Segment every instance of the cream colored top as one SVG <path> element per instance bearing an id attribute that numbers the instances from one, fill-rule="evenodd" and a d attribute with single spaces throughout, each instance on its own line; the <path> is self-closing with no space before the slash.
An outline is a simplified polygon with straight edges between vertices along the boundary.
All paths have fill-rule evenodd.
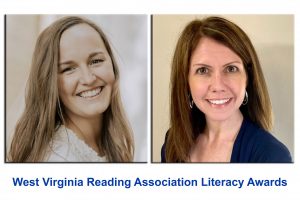
<path id="1" fill-rule="evenodd" d="M 51 142 L 47 151 L 46 158 L 43 160 L 46 162 L 107 162 L 106 158 L 98 156 L 97 152 L 95 151 L 90 147 L 82 140 L 78 138 L 76 134 L 71 130 L 67 128 L 63 125 L 61 125 L 55 133 L 53 141 Z"/>

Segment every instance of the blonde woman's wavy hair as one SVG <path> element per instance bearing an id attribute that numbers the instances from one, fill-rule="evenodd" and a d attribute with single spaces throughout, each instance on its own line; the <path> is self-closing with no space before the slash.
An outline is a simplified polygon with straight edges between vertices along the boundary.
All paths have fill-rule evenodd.
<path id="1" fill-rule="evenodd" d="M 129 162 L 133 161 L 134 144 L 133 143 L 132 132 L 124 111 L 121 101 L 119 86 L 119 70 L 110 45 L 103 31 L 95 24 L 89 20 L 78 17 L 65 17 L 56 21 L 43 31 L 38 38 L 33 56 L 31 69 L 26 89 L 25 105 L 25 109 L 16 126 L 15 131 L 7 158 L 8 162 L 42 162 L 46 155 L 46 149 L 53 138 L 57 126 L 61 125 L 64 121 L 58 93 L 57 77 L 59 62 L 59 46 L 62 33 L 69 28 L 78 24 L 87 24 L 96 30 L 102 39 L 113 63 L 113 68 L 116 80 L 113 87 L 110 105 L 104 113 L 101 140 L 99 144 L 104 151 L 105 155 L 109 162 Z"/>
<path id="2" fill-rule="evenodd" d="M 190 98 L 190 92 L 188 80 L 190 61 L 191 56 L 201 38 L 206 37 L 213 39 L 228 47 L 238 55 L 242 59 L 245 70 L 247 74 L 247 85 L 246 89 L 248 93 L 249 97 L 248 103 L 240 107 L 243 116 L 248 118 L 265 130 L 270 130 L 272 126 L 272 112 L 271 103 L 263 74 L 257 54 L 249 38 L 243 30 L 235 24 L 230 21 L 220 17 L 209 17 L 202 20 L 197 19 L 192 21 L 186 26 L 177 42 L 173 58 L 171 74 L 171 84 L 170 127 L 166 144 L 166 162 L 176 162 L 181 161 L 185 162 L 189 160 L 189 152 L 197 137 L 204 129 L 206 125 L 204 113 L 194 106 L 191 110 L 189 106 Z"/>

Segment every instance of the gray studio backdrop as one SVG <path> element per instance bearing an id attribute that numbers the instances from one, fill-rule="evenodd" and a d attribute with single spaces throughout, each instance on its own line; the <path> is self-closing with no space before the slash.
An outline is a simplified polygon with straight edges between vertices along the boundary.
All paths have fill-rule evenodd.
<path id="1" fill-rule="evenodd" d="M 81 16 L 90 19 L 101 27 L 108 38 L 111 44 L 120 69 L 120 83 L 122 100 L 128 117 L 134 131 L 135 147 L 135 161 L 140 162 L 146 162 L 148 145 L 147 138 L 147 121 L 148 117 L 147 110 L 147 55 L 148 51 L 147 40 L 148 35 L 147 15 L 79 15 Z M 21 113 L 24 107 L 24 92 L 25 86 L 29 72 L 34 46 L 39 33 L 50 24 L 57 19 L 63 17 L 62 15 L 8 15 L 6 18 L 6 143 L 8 148 L 15 124 Z"/>

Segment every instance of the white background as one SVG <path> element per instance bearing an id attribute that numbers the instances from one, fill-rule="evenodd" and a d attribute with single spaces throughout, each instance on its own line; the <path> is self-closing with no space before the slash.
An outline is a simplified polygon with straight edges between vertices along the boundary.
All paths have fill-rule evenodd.
<path id="1" fill-rule="evenodd" d="M 79 199 L 188 199 L 299 199 L 300 166 L 299 161 L 299 137 L 296 133 L 300 130 L 299 123 L 299 90 L 299 72 L 298 68 L 299 62 L 299 49 L 300 41 L 298 37 L 300 33 L 299 27 L 300 13 L 298 2 L 291 0 L 251 0 L 164 0 L 138 0 L 132 1 L 118 0 L 101 1 L 77 0 L 54 0 L 50 1 L 32 0 L 2 0 L 0 4 L 0 29 L 0 46 L 1 73 L 0 88 L 3 98 L 0 98 L 1 111 L 0 120 L 1 133 L 0 140 L 0 199 L 8 200 L 13 199 Z M 42 14 L 48 14 L 147 14 L 215 14 L 295 14 L 295 87 L 295 107 L 295 127 L 294 164 L 151 164 L 150 155 L 151 150 L 147 150 L 148 164 L 4 164 L 4 47 L 4 14 Z M 288 181 L 287 187 L 247 187 L 240 189 L 233 187 L 199 187 L 193 188 L 173 187 L 150 187 L 126 189 L 119 187 L 104 188 L 100 187 L 85 187 L 60 189 L 47 187 L 12 187 L 12 177 L 22 177 L 32 179 L 44 177 L 50 177 L 62 179 L 66 177 L 70 179 L 77 177 L 84 179 L 89 176 L 99 179 L 107 179 L 114 177 L 125 179 L 138 177 L 152 179 L 178 178 L 197 179 L 211 177 L 221 179 L 247 179 L 251 177 L 258 179 L 276 179 L 280 177 Z M 148 97 L 150 97 L 150 61 L 148 61 Z M 151 144 L 150 135 L 150 120 L 148 120 L 148 148 Z M 150 114 L 150 98 L 147 105 Z"/>

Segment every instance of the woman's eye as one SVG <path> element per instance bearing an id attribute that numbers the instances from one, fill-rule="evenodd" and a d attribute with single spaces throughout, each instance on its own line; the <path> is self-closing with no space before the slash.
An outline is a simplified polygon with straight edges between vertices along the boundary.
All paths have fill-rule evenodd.
<path id="1" fill-rule="evenodd" d="M 196 71 L 196 73 L 201 74 L 207 74 L 209 72 L 208 68 L 204 67 L 200 67 L 202 68 L 198 68 Z"/>
<path id="2" fill-rule="evenodd" d="M 227 66 L 226 71 L 229 72 L 234 72 L 238 71 L 238 68 L 236 66 L 230 65 L 231 66 Z"/>
<path id="3" fill-rule="evenodd" d="M 93 65 L 98 64 L 104 61 L 105 60 L 99 59 L 94 59 L 90 61 L 90 65 Z"/>
<path id="4" fill-rule="evenodd" d="M 62 72 L 63 73 L 69 73 L 73 72 L 76 68 L 77 67 L 67 67 L 63 69 Z"/>

